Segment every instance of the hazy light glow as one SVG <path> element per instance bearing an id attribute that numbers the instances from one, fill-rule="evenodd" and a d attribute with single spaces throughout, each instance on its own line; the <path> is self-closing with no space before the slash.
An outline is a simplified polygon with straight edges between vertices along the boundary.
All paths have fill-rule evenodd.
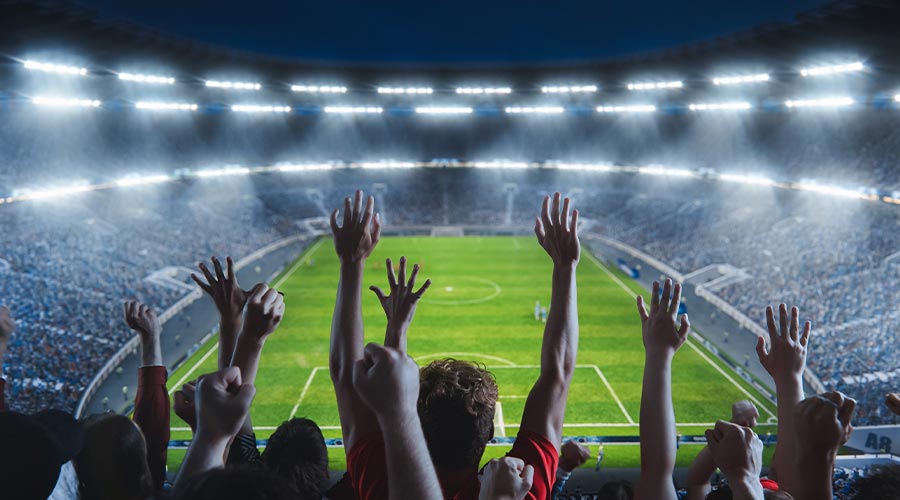
<path id="1" fill-rule="evenodd" d="M 854 104 L 855 102 L 853 98 L 845 96 L 831 96 L 833 97 L 828 97 L 812 99 L 792 100 L 785 101 L 785 106 L 788 108 L 833 108 L 849 106 Z"/>
<path id="2" fill-rule="evenodd" d="M 291 90 L 295 92 L 315 93 L 338 94 L 346 93 L 348 90 L 346 86 L 330 85 L 292 85 Z"/>
<path id="3" fill-rule="evenodd" d="M 408 161 L 386 160 L 379 160 L 381 161 L 367 162 L 360 162 L 355 165 L 364 169 L 409 169 L 417 167 L 417 162 Z"/>
<path id="4" fill-rule="evenodd" d="M 590 163 L 555 163 L 553 166 L 558 169 L 565 170 L 588 171 L 599 171 L 606 172 L 613 171 L 614 167 L 608 164 Z"/>
<path id="5" fill-rule="evenodd" d="M 150 75 L 128 73 L 122 72 L 124 73 L 118 73 L 118 77 L 120 80 L 137 82 L 141 83 L 162 84 L 166 84 L 171 85 L 175 83 L 175 78 L 166 76 Z"/>
<path id="6" fill-rule="evenodd" d="M 748 110 L 752 108 L 752 105 L 748 102 L 737 101 L 733 102 L 709 103 L 696 103 L 688 105 L 691 111 L 709 111 L 732 110 L 732 111 L 739 110 Z"/>
<path id="7" fill-rule="evenodd" d="M 77 107 L 97 108 L 101 105 L 101 101 L 93 99 L 67 98 L 51 96 L 40 96 L 33 98 L 32 103 L 42 106 L 68 108 Z"/>
<path id="8" fill-rule="evenodd" d="M 599 113 L 646 113 L 655 112 L 657 109 L 655 105 L 609 105 L 605 106 L 598 106 L 595 110 Z"/>
<path id="9" fill-rule="evenodd" d="M 896 94 L 895 96 L 894 94 L 894 101 L 899 102 L 900 102 L 900 94 Z"/>
<path id="10" fill-rule="evenodd" d="M 232 105 L 231 110 L 235 112 L 252 113 L 291 113 L 291 106 L 271 105 Z"/>
<path id="11" fill-rule="evenodd" d="M 718 179 L 723 181 L 754 185 L 771 186 L 776 184 L 773 180 L 765 177 L 751 174 L 750 175 L 736 174 L 732 174 L 722 173 L 724 174 L 719 174 Z"/>
<path id="12" fill-rule="evenodd" d="M 115 185 L 122 187 L 145 185 L 156 184 L 166 182 L 172 179 L 168 175 L 158 174 L 154 175 L 148 174 L 146 175 L 131 175 L 123 177 L 115 181 Z"/>
<path id="13" fill-rule="evenodd" d="M 156 111 L 196 111 L 199 105 L 192 103 L 163 102 L 151 101 L 138 101 L 135 105 L 136 109 Z"/>
<path id="14" fill-rule="evenodd" d="M 31 60 L 26 60 L 23 64 L 26 69 L 52 73 L 70 75 L 77 75 L 82 76 L 87 75 L 88 71 L 87 68 L 50 63 Z"/>
<path id="15" fill-rule="evenodd" d="M 771 76 L 767 73 L 761 73 L 759 74 L 732 76 L 726 76 L 714 77 L 712 80 L 714 85 L 735 85 L 753 83 L 768 82 Z"/>
<path id="16" fill-rule="evenodd" d="M 555 85 L 553 86 L 545 86 L 541 88 L 542 93 L 556 94 L 563 93 L 594 93 L 598 91 L 598 85 Z"/>
<path id="17" fill-rule="evenodd" d="M 472 107 L 454 106 L 427 106 L 423 107 L 416 107 L 414 111 L 418 114 L 445 115 L 457 115 L 470 114 L 474 111 Z"/>
<path id="18" fill-rule="evenodd" d="M 504 112 L 511 114 L 560 114 L 565 112 L 565 108 L 561 106 L 514 106 L 510 107 L 506 107 Z"/>
<path id="19" fill-rule="evenodd" d="M 433 89 L 429 87 L 377 87 L 377 93 L 382 94 L 396 94 L 419 95 L 428 95 L 433 93 Z"/>
<path id="20" fill-rule="evenodd" d="M 383 108 L 375 106 L 325 106 L 323 109 L 325 113 L 344 114 L 379 114 L 383 112 Z"/>
<path id="21" fill-rule="evenodd" d="M 643 82 L 629 83 L 627 86 L 628 90 L 658 90 L 679 88 L 683 87 L 683 81 L 667 81 L 665 82 Z"/>
<path id="22" fill-rule="evenodd" d="M 456 87 L 456 94 L 477 95 L 508 94 L 512 94 L 512 89 L 509 87 Z"/>
<path id="23" fill-rule="evenodd" d="M 194 172 L 194 176 L 202 178 L 219 177 L 248 175 L 252 172 L 248 167 L 225 167 L 223 168 L 201 170 Z"/>
<path id="24" fill-rule="evenodd" d="M 805 77 L 825 76 L 843 73 L 863 71 L 866 68 L 862 62 L 855 62 L 836 65 L 823 66 L 804 68 L 800 71 L 801 75 Z"/>
<path id="25" fill-rule="evenodd" d="M 43 200 L 55 198 L 59 198 L 75 194 L 86 192 L 95 188 L 86 181 L 76 181 L 69 185 L 44 189 L 25 189 L 13 192 L 13 198 L 17 198 L 21 200 Z"/>
<path id="26" fill-rule="evenodd" d="M 530 164 L 528 162 L 505 160 L 493 160 L 489 161 L 478 161 L 472 162 L 472 166 L 476 168 L 485 168 L 508 169 L 524 169 L 529 168 Z"/>
<path id="27" fill-rule="evenodd" d="M 261 83 L 247 82 L 225 81 L 207 80 L 205 83 L 206 86 L 212 88 L 216 88 L 240 90 L 261 90 Z"/>
<path id="28" fill-rule="evenodd" d="M 793 187 L 800 190 L 814 192 L 827 195 L 846 198 L 859 199 L 870 199 L 872 196 L 862 192 L 862 189 L 851 189 L 834 186 L 824 185 L 807 181 L 794 184 Z"/>
<path id="29" fill-rule="evenodd" d="M 666 176 L 687 177 L 695 176 L 693 172 L 689 170 L 664 167 L 660 166 L 645 166 L 643 167 L 638 167 L 638 172 L 642 174 Z"/>
<path id="30" fill-rule="evenodd" d="M 287 164 L 277 165 L 274 169 L 283 172 L 292 172 L 315 171 L 330 170 L 334 168 L 333 164 L 323 163 L 309 163 L 307 164 Z"/>

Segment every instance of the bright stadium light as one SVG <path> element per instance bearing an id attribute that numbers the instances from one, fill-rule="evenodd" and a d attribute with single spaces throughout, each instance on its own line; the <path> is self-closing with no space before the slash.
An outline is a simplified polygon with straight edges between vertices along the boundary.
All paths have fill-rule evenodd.
<path id="1" fill-rule="evenodd" d="M 357 163 L 354 165 L 364 169 L 409 169 L 414 168 L 418 165 L 414 162 L 410 161 L 384 160 L 380 160 L 378 161 L 366 161 Z"/>
<path id="2" fill-rule="evenodd" d="M 472 166 L 476 168 L 510 169 L 524 169 L 529 168 L 530 164 L 528 162 L 505 160 L 492 160 L 490 161 L 478 161 L 472 162 Z"/>
<path id="3" fill-rule="evenodd" d="M 560 114 L 565 112 L 565 108 L 561 106 L 514 106 L 510 107 L 506 107 L 504 112 L 511 114 Z"/>
<path id="4" fill-rule="evenodd" d="M 84 76 L 89 71 L 85 68 L 51 63 L 42 62 L 31 60 L 26 60 L 23 64 L 26 69 L 59 74 Z"/>
<path id="5" fill-rule="evenodd" d="M 429 87 L 377 87 L 377 93 L 382 94 L 396 94 L 419 95 L 428 95 L 433 93 L 433 89 Z"/>
<path id="6" fill-rule="evenodd" d="M 63 197 L 75 194 L 86 192 L 95 188 L 86 181 L 81 180 L 70 183 L 70 185 L 44 189 L 28 189 L 18 190 L 13 192 L 13 197 L 22 200 L 43 200 Z"/>
<path id="7" fill-rule="evenodd" d="M 767 73 L 761 73 L 759 74 L 732 76 L 728 76 L 714 77 L 712 80 L 714 85 L 734 85 L 752 83 L 768 82 L 771 76 Z"/>
<path id="8" fill-rule="evenodd" d="M 628 90 L 656 90 L 680 88 L 684 87 L 682 81 L 667 81 L 665 82 L 643 82 L 629 83 L 627 86 Z"/>
<path id="9" fill-rule="evenodd" d="M 853 105 L 856 102 L 851 97 L 841 96 L 837 96 L 833 97 L 829 97 L 813 99 L 791 100 L 784 101 L 787 108 L 835 108 Z"/>
<path id="10" fill-rule="evenodd" d="M 422 107 L 416 107 L 414 111 L 418 114 L 443 115 L 455 115 L 470 114 L 474 111 L 472 107 L 454 106 L 426 106 Z"/>
<path id="11" fill-rule="evenodd" d="M 123 177 L 115 181 L 116 186 L 124 187 L 146 185 L 156 184 L 166 182 L 172 179 L 167 175 L 159 174 L 157 175 L 131 175 Z"/>
<path id="12" fill-rule="evenodd" d="M 75 107 L 90 108 L 96 108 L 100 106 L 101 100 L 89 99 L 69 98 L 57 97 L 39 96 L 32 99 L 32 102 L 37 105 L 50 107 L 71 108 Z"/>
<path id="13" fill-rule="evenodd" d="M 248 175 L 252 172 L 248 167 L 224 167 L 224 168 L 200 170 L 193 173 L 194 175 L 201 178 L 222 177 Z"/>
<path id="14" fill-rule="evenodd" d="M 292 85 L 291 90 L 295 92 L 313 93 L 336 94 L 346 93 L 348 90 L 346 86 L 330 85 Z"/>
<path id="15" fill-rule="evenodd" d="M 556 163 L 552 165 L 558 169 L 564 170 L 585 171 L 591 171 L 608 172 L 614 170 L 613 166 L 607 164 L 587 163 Z"/>
<path id="16" fill-rule="evenodd" d="M 894 94 L 894 101 L 899 102 L 900 102 L 900 94 L 896 94 L 895 96 Z"/>
<path id="17" fill-rule="evenodd" d="M 805 77 L 825 76 L 843 73 L 863 71 L 862 70 L 866 68 L 862 62 L 857 61 L 857 62 L 835 65 L 804 68 L 800 71 L 801 75 Z"/>
<path id="18" fill-rule="evenodd" d="M 291 113 L 291 106 L 271 105 L 232 105 L 231 110 L 235 112 L 250 113 Z"/>
<path id="19" fill-rule="evenodd" d="M 771 179 L 762 176 L 754 175 L 732 174 L 723 173 L 718 175 L 718 179 L 723 181 L 754 185 L 769 186 L 774 186 L 776 183 Z"/>
<path id="20" fill-rule="evenodd" d="M 118 73 L 118 79 L 126 81 L 131 81 L 140 83 L 163 84 L 173 85 L 176 81 L 174 77 L 126 73 Z"/>
<path id="21" fill-rule="evenodd" d="M 135 105 L 136 109 L 155 111 L 196 111 L 199 105 L 192 103 L 163 102 L 153 101 L 138 101 Z"/>
<path id="22" fill-rule="evenodd" d="M 553 86 L 543 86 L 541 89 L 542 93 L 554 94 L 565 93 L 594 93 L 598 91 L 598 85 L 555 85 Z"/>
<path id="23" fill-rule="evenodd" d="M 509 87 L 456 87 L 456 94 L 475 95 L 485 95 L 508 94 L 512 94 L 512 89 Z"/>
<path id="24" fill-rule="evenodd" d="M 383 108 L 375 106 L 326 106 L 322 109 L 325 113 L 338 114 L 379 114 L 383 112 Z"/>
<path id="25" fill-rule="evenodd" d="M 240 90 L 261 90 L 261 83 L 245 82 L 225 81 L 207 80 L 205 83 L 206 86 L 212 88 L 216 88 Z"/>
<path id="26" fill-rule="evenodd" d="M 655 105 L 609 105 L 605 106 L 598 106 L 595 110 L 599 113 L 646 113 L 655 112 L 657 109 Z"/>
<path id="27" fill-rule="evenodd" d="M 851 189 L 834 186 L 824 185 L 809 181 L 802 182 L 796 183 L 792 186 L 799 190 L 808 191 L 832 196 L 855 199 L 871 199 L 872 195 L 867 194 L 862 191 L 862 189 Z"/>
<path id="28" fill-rule="evenodd" d="M 752 106 L 749 102 L 739 101 L 733 102 L 709 103 L 694 103 L 689 105 L 689 109 L 692 111 L 723 111 L 748 110 L 752 108 Z"/>
<path id="29" fill-rule="evenodd" d="M 309 164 L 286 164 L 276 165 L 275 169 L 281 172 L 292 172 L 315 171 L 329 170 L 333 168 L 333 165 L 326 163 L 311 163 Z"/>
<path id="30" fill-rule="evenodd" d="M 642 174 L 653 175 L 666 176 L 687 177 L 694 176 L 694 174 L 691 170 L 670 168 L 658 166 L 647 166 L 643 167 L 638 167 L 637 171 Z"/>

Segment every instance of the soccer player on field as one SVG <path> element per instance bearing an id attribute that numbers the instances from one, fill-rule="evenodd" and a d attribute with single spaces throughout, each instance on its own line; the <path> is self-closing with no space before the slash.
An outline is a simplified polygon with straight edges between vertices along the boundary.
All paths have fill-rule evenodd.
<path id="1" fill-rule="evenodd" d="M 552 200 L 547 196 L 534 226 L 538 241 L 553 260 L 552 287 L 552 305 L 543 337 L 540 374 L 527 398 L 518 435 L 508 455 L 523 460 L 522 476 L 533 471 L 533 483 L 525 499 L 546 500 L 552 488 L 558 463 L 566 401 L 575 366 L 578 341 L 576 270 L 580 255 L 580 244 L 576 233 L 578 212 L 569 213 L 569 200 L 556 193 Z M 363 332 L 361 300 L 365 262 L 379 240 L 381 225 L 378 215 L 373 216 L 374 201 L 370 196 L 363 210 L 361 192 L 357 192 L 355 200 L 345 199 L 342 227 L 337 224 L 338 209 L 332 213 L 331 224 L 341 268 L 331 334 L 330 370 L 336 393 L 347 458 L 349 480 L 359 500 L 384 499 L 389 498 L 383 431 L 376 420 L 354 391 L 352 384 L 352 367 L 363 355 Z M 418 411 L 431 457 L 446 499 L 476 500 L 480 493 L 479 465 L 487 444 L 494 436 L 493 422 L 498 390 L 494 376 L 476 363 L 444 358 L 421 369 Z M 387 265 L 392 294 L 388 296 L 373 286 L 388 318 L 385 345 L 406 351 L 406 334 L 415 310 L 415 305 L 425 288 L 412 292 L 418 267 L 414 268 L 407 284 L 405 260 L 401 260 L 399 279 L 395 281 L 392 266 Z"/>

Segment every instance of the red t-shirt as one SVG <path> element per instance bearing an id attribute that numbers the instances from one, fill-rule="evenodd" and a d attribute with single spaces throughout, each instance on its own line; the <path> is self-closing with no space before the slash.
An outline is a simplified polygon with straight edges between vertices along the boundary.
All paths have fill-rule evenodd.
<path id="1" fill-rule="evenodd" d="M 388 485 L 384 441 L 381 433 L 372 433 L 357 442 L 348 455 L 347 459 L 348 473 L 358 500 L 388 500 Z M 520 429 L 512 448 L 506 455 L 522 459 L 528 465 L 532 465 L 535 469 L 533 485 L 525 500 L 546 500 L 553 486 L 559 459 L 558 449 L 548 440 L 539 434 Z M 453 495 L 452 500 L 477 500 L 480 489 L 480 483 L 477 477 L 477 472 L 473 470 L 472 478 L 456 488 L 457 493 Z"/>

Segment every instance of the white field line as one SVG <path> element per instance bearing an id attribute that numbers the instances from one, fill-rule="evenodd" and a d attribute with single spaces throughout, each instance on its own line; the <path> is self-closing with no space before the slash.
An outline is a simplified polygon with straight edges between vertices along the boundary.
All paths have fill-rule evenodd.
<path id="1" fill-rule="evenodd" d="M 307 262 L 315 252 L 326 240 L 324 238 L 318 240 L 315 244 L 305 251 L 292 267 L 277 280 L 272 286 L 274 288 L 281 286 L 301 265 Z"/>
<path id="2" fill-rule="evenodd" d="M 495 407 L 495 432 L 501 437 L 506 437 L 506 430 L 505 432 L 506 425 L 504 421 L 503 414 L 502 405 L 498 400 Z"/>
<path id="3" fill-rule="evenodd" d="M 689 346 L 715 369 L 727 380 L 733 384 L 741 392 L 745 395 L 760 408 L 766 412 L 770 417 L 777 418 L 767 405 L 763 404 L 735 380 L 716 363 L 704 353 L 689 339 L 685 342 Z M 628 294 L 634 298 L 638 295 L 616 276 L 612 273 L 594 256 L 590 252 L 586 252 L 589 258 Z"/>
<path id="4" fill-rule="evenodd" d="M 167 393 L 171 395 L 182 387 L 182 386 L 199 367 L 214 353 L 218 350 L 218 343 L 216 342 L 211 349 L 198 360 L 178 381 Z"/>
<path id="5" fill-rule="evenodd" d="M 634 421 L 624 406 L 622 402 L 598 366 L 594 365 L 592 366 L 614 399 L 620 409 L 630 424 L 634 424 Z"/>
<path id="6" fill-rule="evenodd" d="M 425 360 L 442 358 L 458 356 L 483 358 L 502 363 L 505 365 L 500 367 L 516 367 L 517 365 L 513 362 L 504 358 L 487 354 L 470 352 L 442 352 L 438 353 L 433 353 L 420 356 L 413 359 L 417 362 Z"/>
<path id="7" fill-rule="evenodd" d="M 314 367 L 305 384 L 302 390 L 299 398 L 297 402 L 293 407 L 288 420 L 293 419 L 299 409 L 300 405 L 305 397 L 316 374 L 322 367 Z"/>

